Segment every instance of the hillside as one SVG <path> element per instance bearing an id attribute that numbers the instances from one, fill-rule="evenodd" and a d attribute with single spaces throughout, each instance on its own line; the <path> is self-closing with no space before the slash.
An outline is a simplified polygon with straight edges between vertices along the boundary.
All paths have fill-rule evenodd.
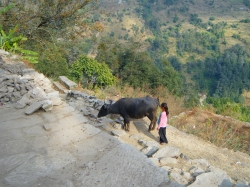
<path id="1" fill-rule="evenodd" d="M 245 108 L 241 110 L 249 111 L 249 102 L 246 94 L 243 95 L 244 90 L 247 94 L 250 88 L 249 79 L 249 74 L 250 54 L 248 46 L 250 45 L 250 36 L 248 31 L 249 25 L 249 9 L 246 5 L 245 1 L 190 1 L 141 1 L 143 0 L 133 1 L 100 1 L 98 5 L 97 11 L 87 17 L 87 19 L 100 23 L 104 29 L 102 32 L 98 32 L 95 36 L 95 43 L 87 55 L 94 57 L 101 62 L 106 62 L 119 79 L 132 86 L 144 89 L 145 83 L 155 93 L 154 89 L 160 85 L 164 87 L 174 95 L 180 95 L 184 98 L 186 107 L 193 107 L 198 105 L 199 94 L 203 94 L 209 97 L 220 98 L 229 98 L 230 102 L 234 102 L 242 104 Z M 161 73 L 166 74 L 171 76 L 163 77 L 164 81 L 152 80 L 155 74 Z M 141 70 L 144 64 L 148 69 L 152 69 L 152 62 L 161 72 Z M 143 72 L 146 79 L 138 84 L 138 80 L 141 76 L 136 73 Z M 244 121 L 249 121 L 249 117 L 244 117 L 240 119 Z M 147 52 L 147 58 L 140 58 Z M 209 104 L 216 105 L 210 101 Z M 174 71 L 169 70 L 174 67 Z"/>
<path id="2" fill-rule="evenodd" d="M 222 41 L 226 40 L 226 45 L 220 45 L 221 51 L 236 44 L 249 45 L 250 41 L 250 37 L 248 31 L 249 23 L 244 23 L 240 21 L 249 18 L 249 8 L 244 5 L 242 1 L 213 1 L 204 0 L 180 1 L 174 1 L 173 3 L 165 4 L 169 1 L 134 1 L 130 0 L 124 1 L 106 1 L 104 0 L 99 2 L 98 11 L 99 12 L 92 16 L 102 23 L 104 27 L 104 31 L 98 35 L 98 38 L 111 35 L 109 34 L 114 32 L 114 38 L 117 38 L 123 42 L 126 42 L 126 38 L 124 41 L 124 36 L 128 35 L 128 37 L 134 37 L 142 42 L 149 38 L 155 37 L 150 26 L 146 25 L 145 19 L 142 16 L 142 12 L 140 15 L 139 9 L 144 9 L 145 11 L 149 10 L 153 12 L 148 12 L 148 16 L 153 16 L 158 20 L 159 28 L 162 32 L 167 29 L 178 26 L 178 30 L 181 32 L 187 31 L 189 29 L 195 29 L 201 32 L 207 31 L 211 25 L 206 28 L 201 28 L 196 25 L 190 24 L 190 14 L 197 14 L 200 19 L 205 23 L 210 21 L 214 24 L 221 22 L 228 23 L 224 29 L 225 33 Z M 170 36 L 167 44 L 169 48 L 169 52 L 164 54 L 167 56 L 176 54 L 176 38 Z M 206 58 L 202 55 L 186 53 L 180 58 L 184 64 L 190 56 L 195 55 L 196 58 Z M 240 35 L 240 38 L 235 38 L 231 36 L 236 35 Z M 150 5 L 150 9 L 146 9 Z M 176 22 L 174 20 L 176 16 Z M 140 32 L 142 28 L 144 30 Z"/>
<path id="3" fill-rule="evenodd" d="M 244 98 L 243 91 L 250 91 L 250 66 L 249 35 L 248 31 L 249 23 L 249 0 L 226 0 L 222 1 L 208 0 L 189 0 L 185 1 L 175 0 L 150 0 L 102 1 L 98 2 L 94 0 L 86 4 L 81 1 L 71 2 L 71 6 L 64 0 L 61 4 L 56 1 L 52 3 L 35 2 L 31 3 L 12 0 L 17 3 L 14 5 L 9 2 L 3 2 L 1 11 L 2 17 L 0 25 L 3 31 L 1 35 L 3 48 L 9 51 L 14 51 L 34 63 L 34 68 L 47 76 L 56 78 L 61 75 L 69 75 L 71 79 L 96 89 L 107 86 L 106 82 L 95 85 L 97 71 L 91 75 L 83 75 L 83 79 L 79 81 L 81 72 L 74 74 L 72 68 L 73 64 L 83 55 L 94 58 L 99 63 L 103 63 L 108 66 L 117 81 L 117 87 L 131 86 L 157 96 L 166 92 L 176 97 L 182 97 L 184 107 L 193 107 L 199 105 L 199 98 L 201 94 L 211 98 L 209 103 L 215 107 L 215 99 L 227 98 L 229 103 L 240 103 L 240 112 L 247 111 L 240 119 L 246 121 L 250 121 L 248 103 Z M 24 18 L 20 20 L 17 15 Z M 22 48 L 17 48 L 17 43 Z M 161 94 L 158 90 L 162 90 Z"/>

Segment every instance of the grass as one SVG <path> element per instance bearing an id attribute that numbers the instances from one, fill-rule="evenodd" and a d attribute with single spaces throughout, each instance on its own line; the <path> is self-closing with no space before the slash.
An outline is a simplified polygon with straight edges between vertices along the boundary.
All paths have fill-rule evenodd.
<path id="1" fill-rule="evenodd" d="M 191 111 L 188 111 L 183 115 L 179 117 L 172 120 L 170 124 L 176 127 L 180 130 L 188 133 L 193 134 L 199 137 L 220 147 L 232 149 L 236 151 L 246 152 L 244 153 L 250 154 L 250 124 L 245 123 L 231 118 L 219 115 L 213 114 L 214 113 L 198 108 L 196 108 Z"/>

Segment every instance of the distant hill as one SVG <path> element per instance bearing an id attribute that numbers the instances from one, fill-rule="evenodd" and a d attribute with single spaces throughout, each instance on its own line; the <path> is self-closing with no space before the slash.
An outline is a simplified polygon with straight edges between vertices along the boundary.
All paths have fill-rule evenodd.
<path id="1" fill-rule="evenodd" d="M 97 49 L 100 41 L 103 37 L 107 37 L 124 45 L 132 41 L 141 43 L 137 50 L 149 52 L 151 58 L 158 67 L 165 66 L 168 61 L 174 68 L 174 69 L 184 76 L 186 84 L 195 85 L 192 89 L 209 96 L 228 97 L 238 103 L 244 90 L 249 90 L 249 78 L 248 72 L 243 78 L 233 72 L 235 68 L 240 68 L 235 71 L 240 72 L 243 68 L 247 73 L 250 60 L 250 53 L 248 49 L 250 42 L 249 26 L 250 22 L 249 11 L 249 3 L 247 0 L 241 1 L 226 0 L 222 1 L 208 0 L 188 0 L 184 1 L 162 0 L 126 0 L 106 1 L 104 0 L 99 2 L 97 10 L 87 18 L 93 22 L 98 22 L 104 27 L 103 32 L 96 33 L 96 44 L 93 48 Z M 99 50 L 90 50 L 89 55 L 95 57 Z M 208 72 L 206 68 L 211 66 L 215 68 Z M 225 65 L 223 72 L 220 68 L 221 64 L 227 64 Z M 242 83 L 238 81 L 245 79 Z M 244 63 L 244 67 L 240 66 Z M 192 92 L 188 94 L 194 95 Z"/>
<path id="2" fill-rule="evenodd" d="M 224 36 L 219 39 L 219 46 L 222 51 L 236 44 L 249 45 L 250 41 L 250 36 L 248 32 L 249 25 L 248 21 L 243 21 L 249 19 L 249 9 L 242 1 L 230 0 L 221 1 L 209 0 L 188 0 L 184 1 L 160 0 L 150 0 L 146 1 L 142 0 L 134 1 L 136 0 L 117 1 L 112 0 L 110 1 L 103 0 L 99 2 L 97 13 L 91 16 L 90 17 L 96 21 L 100 21 L 104 27 L 104 31 L 97 37 L 108 36 L 116 38 L 122 42 L 124 42 L 130 37 L 134 37 L 142 42 L 148 39 L 156 37 L 156 34 L 159 30 L 163 36 L 169 28 L 173 27 L 175 30 L 176 26 L 181 34 L 189 29 L 193 29 L 199 32 L 207 32 L 214 26 L 208 25 L 205 27 L 198 24 L 191 24 L 190 19 L 191 15 L 197 15 L 198 19 L 204 24 L 210 22 L 214 24 L 224 22 L 227 24 L 222 28 Z M 168 52 L 162 52 L 166 56 L 170 56 L 176 54 L 177 39 L 173 32 L 168 32 L 168 39 L 165 41 L 168 48 Z M 203 58 L 206 56 L 195 53 L 184 52 L 180 58 L 184 64 L 191 56 L 197 59 Z M 150 45 L 146 41 L 145 46 Z"/>

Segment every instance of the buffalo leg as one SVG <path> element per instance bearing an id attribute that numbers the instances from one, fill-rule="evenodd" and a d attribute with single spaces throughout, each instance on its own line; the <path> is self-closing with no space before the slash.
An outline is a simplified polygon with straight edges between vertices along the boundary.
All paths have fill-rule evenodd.
<path id="1" fill-rule="evenodd" d="M 148 131 L 151 131 L 155 129 L 157 118 L 155 114 L 152 113 L 147 116 L 150 120 L 151 121 L 149 127 Z"/>
<path id="2" fill-rule="evenodd" d="M 125 117 L 123 117 L 124 119 L 124 129 L 125 131 L 129 131 L 129 122 L 130 122 L 129 118 Z"/>
<path id="3" fill-rule="evenodd" d="M 127 125 L 127 130 L 129 133 L 130 127 L 130 122 L 128 122 Z"/>
<path id="4" fill-rule="evenodd" d="M 151 130 L 154 130 L 156 126 L 157 118 L 155 115 L 154 118 L 151 122 Z"/>
<path id="5" fill-rule="evenodd" d="M 121 113 L 122 118 L 123 116 L 124 122 L 124 129 L 125 131 L 129 131 L 129 127 L 130 117 L 125 113 Z"/>

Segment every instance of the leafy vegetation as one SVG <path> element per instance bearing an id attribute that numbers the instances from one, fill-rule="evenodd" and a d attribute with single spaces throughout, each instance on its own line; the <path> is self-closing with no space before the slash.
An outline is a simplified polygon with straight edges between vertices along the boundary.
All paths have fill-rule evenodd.
<path id="1" fill-rule="evenodd" d="M 231 100 L 228 98 L 222 98 L 218 99 L 211 97 L 207 99 L 207 103 L 212 104 L 215 109 L 215 112 L 226 116 L 231 116 L 242 121 L 249 122 L 250 122 L 250 107 L 247 107 L 242 104 L 244 103 L 236 103 Z"/>
<path id="2" fill-rule="evenodd" d="M 37 64 L 35 64 L 35 68 L 39 71 L 43 73 L 45 75 L 52 78 L 56 79 L 59 77 L 57 76 L 66 75 L 66 77 L 69 73 L 68 68 L 69 68 L 66 60 L 66 55 L 65 51 L 52 44 L 48 44 L 48 46 L 46 47 L 50 48 L 44 51 L 43 51 L 39 57 L 39 63 Z"/>
<path id="3" fill-rule="evenodd" d="M 249 50 L 239 45 L 235 45 L 226 51 L 218 57 L 210 58 L 205 59 L 204 61 L 192 62 L 187 63 L 187 72 L 192 74 L 193 79 L 199 87 L 199 91 L 207 93 L 211 97 L 216 97 L 218 98 L 227 97 L 236 102 L 239 102 L 244 89 L 249 91 L 250 87 L 249 79 L 250 75 L 249 62 Z"/>
<path id="4" fill-rule="evenodd" d="M 106 62 L 112 70 L 115 75 L 120 79 L 122 84 L 129 84 L 135 88 L 142 87 L 147 87 L 151 89 L 154 89 L 160 86 L 166 86 L 170 92 L 177 95 L 181 95 L 182 86 L 182 78 L 178 72 L 170 65 L 166 59 L 162 59 L 159 62 L 159 67 L 156 66 L 150 56 L 146 51 L 142 52 L 138 50 L 141 43 L 132 42 L 129 46 L 125 47 L 118 42 L 107 39 L 104 39 L 100 44 L 98 48 L 98 53 L 96 59 L 101 62 Z"/>
<path id="5" fill-rule="evenodd" d="M 83 56 L 79 57 L 77 61 L 73 63 L 70 67 L 70 72 L 71 76 L 79 82 L 88 87 L 92 86 L 92 88 L 98 87 L 100 88 L 108 86 L 115 84 L 116 80 L 116 79 L 112 74 L 110 70 L 107 66 L 106 64 L 97 62 L 96 60 L 86 57 L 88 56 L 82 55 Z"/>
<path id="6" fill-rule="evenodd" d="M 250 7 L 250 1 L 248 0 L 243 0 L 243 2 L 249 9 Z"/>
<path id="7" fill-rule="evenodd" d="M 27 40 L 27 38 L 22 36 L 23 35 L 16 36 L 17 28 L 18 30 L 18 25 L 17 25 L 12 29 L 10 29 L 8 33 L 5 33 L 4 30 L 1 30 L 0 37 L 0 47 L 6 51 L 13 52 L 11 53 L 16 53 L 21 55 L 23 59 L 25 59 L 32 63 L 38 63 L 38 53 L 35 52 L 30 50 L 26 50 L 21 47 L 21 43 Z"/>

